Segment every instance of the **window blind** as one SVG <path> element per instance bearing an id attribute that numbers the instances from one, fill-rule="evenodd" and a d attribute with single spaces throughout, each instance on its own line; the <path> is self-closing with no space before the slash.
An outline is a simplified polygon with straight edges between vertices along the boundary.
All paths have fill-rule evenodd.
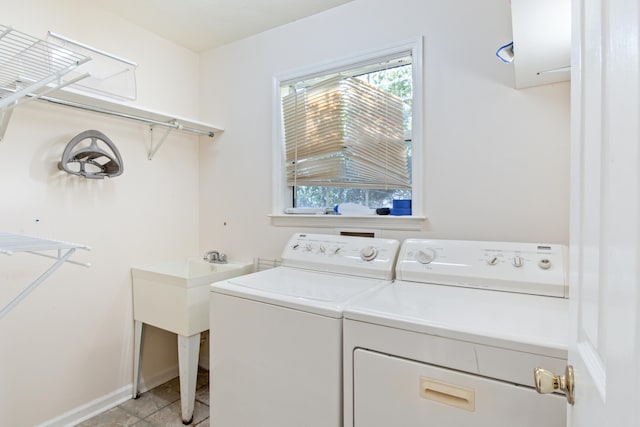
<path id="1" fill-rule="evenodd" d="M 282 98 L 282 107 L 286 157 L 286 180 L 288 186 L 320 186 L 393 189 L 411 189 L 411 184 L 403 126 L 403 104 L 401 99 L 354 77 L 337 76 L 300 89 L 291 87 L 290 93 Z"/>

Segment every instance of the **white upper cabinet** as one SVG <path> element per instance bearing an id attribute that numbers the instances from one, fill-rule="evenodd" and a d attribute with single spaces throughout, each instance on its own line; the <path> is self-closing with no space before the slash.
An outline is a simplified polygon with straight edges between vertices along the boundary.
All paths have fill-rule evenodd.
<path id="1" fill-rule="evenodd" d="M 562 81 L 570 80 L 571 21 L 571 0 L 511 0 L 512 20 L 513 29 L 515 82 L 516 89 L 547 84 Z"/>

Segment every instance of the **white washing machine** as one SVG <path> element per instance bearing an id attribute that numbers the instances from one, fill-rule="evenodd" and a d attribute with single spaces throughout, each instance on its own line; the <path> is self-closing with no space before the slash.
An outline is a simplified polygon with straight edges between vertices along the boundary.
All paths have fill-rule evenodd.
<path id="1" fill-rule="evenodd" d="M 354 299 L 344 311 L 344 370 L 345 426 L 370 427 L 396 426 L 465 427 L 475 426 L 500 427 L 526 426 L 565 427 L 567 399 L 561 394 L 540 395 L 534 390 L 533 371 L 536 366 L 563 373 L 567 362 L 568 326 L 568 301 L 566 274 L 566 247 L 555 245 L 410 239 L 403 243 L 396 268 L 396 282 Z"/>
<path id="2" fill-rule="evenodd" d="M 217 427 L 332 427 L 343 426 L 342 335 L 343 308 L 353 297 L 392 282 L 399 241 L 386 239 L 298 233 L 291 238 L 282 254 L 282 266 L 211 284 L 210 344 L 211 424 Z"/>

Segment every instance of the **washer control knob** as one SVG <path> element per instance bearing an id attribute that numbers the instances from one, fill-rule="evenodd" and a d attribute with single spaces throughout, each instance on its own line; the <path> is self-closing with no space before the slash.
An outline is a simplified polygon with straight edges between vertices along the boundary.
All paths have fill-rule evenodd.
<path id="1" fill-rule="evenodd" d="M 492 256 L 490 256 L 487 260 L 487 264 L 492 265 L 497 265 L 499 261 L 498 257 L 494 255 Z"/>
<path id="2" fill-rule="evenodd" d="M 305 245 L 305 249 L 307 252 L 311 252 L 313 248 L 311 244 L 309 243 Z"/>
<path id="3" fill-rule="evenodd" d="M 367 261 L 371 261 L 375 259 L 378 253 L 377 249 L 375 247 L 371 246 L 367 246 L 360 251 L 360 256 L 362 260 Z"/>
<path id="4" fill-rule="evenodd" d="M 546 258 L 545 258 L 538 260 L 538 266 L 543 269 L 549 269 L 551 266 L 552 265 L 550 260 Z"/>
<path id="5" fill-rule="evenodd" d="M 520 256 L 515 256 L 513 259 L 512 263 L 514 267 L 518 268 L 523 266 L 524 265 L 524 261 L 522 257 Z"/>
<path id="6" fill-rule="evenodd" d="M 294 250 L 295 250 L 299 249 L 300 245 L 301 244 L 297 243 L 293 245 L 292 248 Z"/>
<path id="7" fill-rule="evenodd" d="M 333 252 L 335 253 L 333 254 L 339 254 L 341 251 L 341 247 L 336 247 Z"/>
<path id="8" fill-rule="evenodd" d="M 321 244 L 319 248 L 320 253 L 325 253 L 326 251 L 326 250 L 325 246 Z"/>
<path id="9" fill-rule="evenodd" d="M 436 256 L 435 252 L 431 249 L 427 249 L 423 250 L 420 250 L 416 253 L 415 258 L 419 263 L 424 264 L 428 264 L 432 262 L 435 258 Z"/>

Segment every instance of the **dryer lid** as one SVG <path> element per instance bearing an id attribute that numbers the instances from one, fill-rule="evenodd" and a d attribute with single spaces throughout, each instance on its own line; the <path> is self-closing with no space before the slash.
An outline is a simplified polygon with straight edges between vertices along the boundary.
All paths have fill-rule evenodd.
<path id="1" fill-rule="evenodd" d="M 569 299 L 526 294 L 481 290 L 459 287 L 397 281 L 353 300 L 344 310 L 344 318 L 393 328 L 521 351 L 562 358 L 567 356 Z"/>

